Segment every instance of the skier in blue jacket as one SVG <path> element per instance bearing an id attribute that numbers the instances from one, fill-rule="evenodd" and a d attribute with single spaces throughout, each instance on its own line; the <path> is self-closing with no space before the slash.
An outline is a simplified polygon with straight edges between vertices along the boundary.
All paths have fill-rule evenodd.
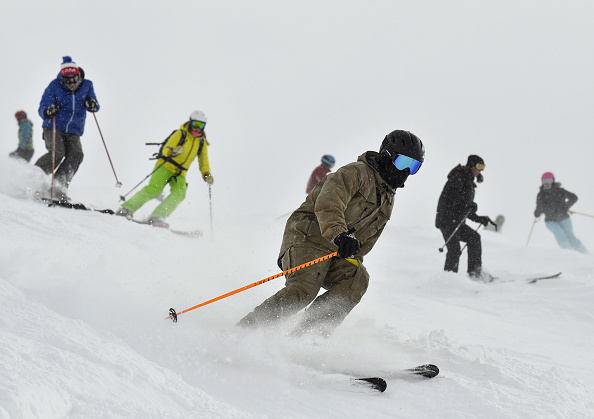
<path id="1" fill-rule="evenodd" d="M 55 171 L 55 199 L 67 201 L 67 190 L 83 159 L 83 153 L 80 138 L 83 135 L 87 111 L 96 113 L 100 108 L 93 87 L 92 81 L 86 79 L 84 71 L 68 56 L 64 56 L 59 75 L 48 85 L 43 94 L 38 111 L 43 120 L 43 138 L 48 152 L 37 160 L 35 164 L 47 174 L 51 174 L 54 165 Z M 55 150 L 53 135 L 54 123 L 56 132 L 55 137 Z M 52 163 L 52 153 L 55 152 L 55 162 Z"/>

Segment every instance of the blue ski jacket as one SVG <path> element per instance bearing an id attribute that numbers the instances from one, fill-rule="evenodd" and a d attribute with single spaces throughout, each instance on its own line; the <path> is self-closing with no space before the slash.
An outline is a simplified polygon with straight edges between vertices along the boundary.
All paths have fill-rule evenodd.
<path id="1" fill-rule="evenodd" d="M 43 93 L 38 111 L 39 115 L 43 118 L 44 111 L 52 104 L 58 105 L 59 110 L 56 116 L 56 130 L 66 133 L 83 136 L 87 109 L 86 111 L 85 102 L 88 97 L 97 100 L 94 90 L 92 81 L 85 79 L 83 69 L 80 67 L 80 73 L 82 77 L 82 81 L 74 92 L 70 91 L 63 81 L 60 73 L 48 86 Z M 53 119 L 43 119 L 42 128 L 52 128 Z"/>

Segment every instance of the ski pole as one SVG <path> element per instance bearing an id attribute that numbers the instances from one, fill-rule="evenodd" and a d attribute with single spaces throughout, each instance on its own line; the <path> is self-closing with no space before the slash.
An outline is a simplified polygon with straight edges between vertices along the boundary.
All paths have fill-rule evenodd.
<path id="1" fill-rule="evenodd" d="M 95 112 L 91 112 L 93 115 L 96 122 L 97 127 L 100 134 L 100 136 L 103 142 L 104 147 L 114 174 L 117 184 L 116 182 L 116 187 L 120 188 L 119 187 L 123 186 L 121 182 L 119 182 L 118 178 L 107 148 L 106 143 L 104 139 L 96 117 Z"/>
<path id="2" fill-rule="evenodd" d="M 209 197 L 210 215 L 210 224 L 211 240 L 213 237 L 213 221 L 212 202 L 212 195 L 211 184 L 208 185 L 209 191 Z"/>
<path id="3" fill-rule="evenodd" d="M 526 246 L 527 248 L 529 243 L 534 227 L 535 223 L 537 222 L 539 218 L 537 217 L 536 216 L 532 224 L 529 234 L 526 244 Z"/>
<path id="4" fill-rule="evenodd" d="M 447 244 L 453 237 L 455 234 L 465 221 L 469 214 L 470 214 L 472 210 L 473 209 L 469 210 L 459 223 L 451 234 L 445 242 L 442 247 L 438 248 L 439 252 L 443 252 L 443 251 Z"/>
<path id="5" fill-rule="evenodd" d="M 305 263 L 290 269 L 264 279 L 243 287 L 227 293 L 215 298 L 192 307 L 184 310 L 178 313 L 171 307 L 169 311 L 170 315 L 164 320 L 171 319 L 175 322 L 177 322 L 177 317 L 182 314 L 233 295 L 277 278 L 291 273 L 338 255 L 338 252 L 334 252 L 321 257 Z"/>
<path id="6" fill-rule="evenodd" d="M 571 214 L 575 214 L 582 215 L 587 217 L 594 218 L 594 215 L 592 215 L 580 212 L 569 210 L 571 211 L 567 211 Z"/>
<path id="7" fill-rule="evenodd" d="M 292 214 L 293 212 L 294 211 L 290 211 L 277 217 L 276 220 L 279 220 L 283 218 Z"/>
<path id="8" fill-rule="evenodd" d="M 54 182 L 55 163 L 56 131 L 56 118 L 54 114 L 53 118 L 52 139 L 53 143 L 52 150 L 52 177 L 51 188 L 51 192 L 50 196 L 53 203 Z"/>
<path id="9" fill-rule="evenodd" d="M 164 162 L 158 166 L 150 173 L 135 186 L 128 192 L 124 195 L 120 195 L 120 201 L 124 202 L 125 200 L 126 202 L 126 196 L 127 196 L 132 192 L 147 179 L 155 173 L 159 168 L 163 166 L 166 162 Z"/>

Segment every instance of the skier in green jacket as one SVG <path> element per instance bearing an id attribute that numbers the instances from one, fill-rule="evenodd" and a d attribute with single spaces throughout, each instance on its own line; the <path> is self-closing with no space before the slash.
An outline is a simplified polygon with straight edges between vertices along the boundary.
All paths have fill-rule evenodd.
<path id="1" fill-rule="evenodd" d="M 197 158 L 203 180 L 211 186 L 215 180 L 210 172 L 208 156 L 208 143 L 204 129 L 207 121 L 206 115 L 201 111 L 194 111 L 187 122 L 183 123 L 178 130 L 174 131 L 164 144 L 159 154 L 155 168 L 148 185 L 141 190 L 116 210 L 116 214 L 131 219 L 134 213 L 149 201 L 159 196 L 168 183 L 172 192 L 155 208 L 147 222 L 155 227 L 169 228 L 165 220 L 185 198 L 187 189 L 186 174 L 193 161 Z"/>

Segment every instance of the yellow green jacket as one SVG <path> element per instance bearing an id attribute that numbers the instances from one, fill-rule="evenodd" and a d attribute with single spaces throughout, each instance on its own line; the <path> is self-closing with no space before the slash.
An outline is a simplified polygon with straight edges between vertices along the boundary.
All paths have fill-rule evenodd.
<path id="1" fill-rule="evenodd" d="M 169 157 L 168 159 L 160 158 L 157 161 L 157 166 L 161 165 L 173 173 L 180 174 L 185 178 L 188 169 L 196 157 L 200 147 L 200 141 L 204 138 L 202 149 L 198 157 L 199 167 L 202 177 L 206 175 L 210 174 L 208 155 L 208 142 L 205 134 L 201 137 L 194 137 L 188 130 L 188 121 L 180 126 L 180 129 L 174 132 L 169 138 L 162 149 L 162 154 Z M 178 145 L 182 146 L 180 155 L 175 156 L 171 156 L 172 150 L 176 149 Z M 180 144 L 183 134 L 185 131 L 185 142 Z M 168 160 L 171 159 L 181 166 L 181 168 Z"/>

